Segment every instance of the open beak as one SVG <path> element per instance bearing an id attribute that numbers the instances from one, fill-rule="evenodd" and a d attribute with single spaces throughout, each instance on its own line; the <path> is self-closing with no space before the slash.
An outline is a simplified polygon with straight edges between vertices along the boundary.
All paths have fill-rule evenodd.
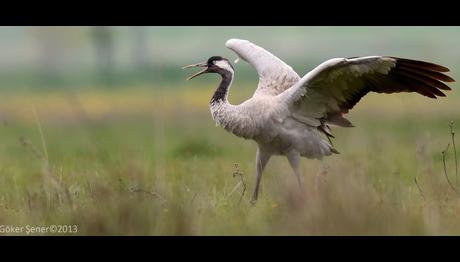
<path id="1" fill-rule="evenodd" d="M 186 66 L 182 67 L 182 69 L 190 68 L 195 67 L 205 67 L 204 69 L 193 75 L 187 78 L 187 80 L 190 80 L 202 74 L 207 73 L 208 73 L 208 70 L 207 63 L 203 62 L 201 63 L 199 63 Z"/>

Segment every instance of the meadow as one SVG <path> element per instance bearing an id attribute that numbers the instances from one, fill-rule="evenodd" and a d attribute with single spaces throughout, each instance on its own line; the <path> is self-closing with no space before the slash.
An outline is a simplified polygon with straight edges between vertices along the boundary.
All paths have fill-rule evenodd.
<path id="1" fill-rule="evenodd" d="M 334 128 L 334 145 L 341 153 L 320 161 L 303 159 L 301 167 L 305 182 L 305 189 L 300 192 L 286 158 L 276 157 L 269 162 L 263 177 L 260 200 L 253 207 L 249 202 L 254 180 L 256 146 L 254 142 L 241 139 L 216 126 L 209 113 L 208 102 L 215 86 L 210 78 L 201 81 L 176 84 L 173 89 L 167 83 L 157 86 L 140 85 L 122 89 L 84 88 L 77 90 L 2 90 L 0 109 L 0 162 L 0 224 L 22 226 L 77 225 L 76 235 L 455 235 L 460 234 L 460 197 L 455 191 L 460 182 L 456 175 L 452 140 L 449 124 L 453 121 L 453 129 L 460 132 L 459 94 L 455 90 L 448 92 L 448 97 L 435 100 L 414 94 L 370 95 L 364 98 L 348 116 L 356 128 Z M 239 82 L 230 94 L 230 101 L 237 104 L 251 95 L 256 82 Z M 445 161 L 442 154 L 449 143 Z M 456 149 L 460 155 L 460 141 Z"/>

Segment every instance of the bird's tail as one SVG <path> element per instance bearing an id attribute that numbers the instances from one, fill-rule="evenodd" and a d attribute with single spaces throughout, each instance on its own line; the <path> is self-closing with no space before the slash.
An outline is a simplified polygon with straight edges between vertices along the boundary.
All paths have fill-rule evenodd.
<path id="1" fill-rule="evenodd" d="M 332 134 L 329 126 L 323 122 L 318 128 L 327 138 L 329 142 L 328 146 L 330 151 L 333 153 L 338 154 L 340 154 L 338 150 L 335 149 L 332 140 L 332 138 L 335 138 Z"/>
<path id="2" fill-rule="evenodd" d="M 336 154 L 340 154 L 340 152 L 333 147 L 331 147 L 331 152 Z"/>

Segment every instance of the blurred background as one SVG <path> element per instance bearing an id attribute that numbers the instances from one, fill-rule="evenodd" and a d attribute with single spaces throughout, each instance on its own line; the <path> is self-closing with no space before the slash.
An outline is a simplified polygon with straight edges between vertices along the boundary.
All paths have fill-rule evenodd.
<path id="1" fill-rule="evenodd" d="M 92 85 L 125 87 L 131 84 L 152 84 L 166 81 L 182 83 L 184 73 L 178 68 L 187 63 L 204 60 L 213 55 L 220 55 L 232 58 L 237 58 L 223 43 L 230 38 L 244 38 L 259 44 L 270 50 L 290 64 L 302 75 L 314 66 L 329 58 L 368 55 L 390 55 L 429 60 L 449 65 L 453 71 L 457 71 L 459 57 L 460 29 L 455 27 L 298 27 L 4 27 L 0 28 L 0 79 L 2 88 L 33 87 L 59 88 Z M 254 79 L 254 74 L 249 67 L 241 66 L 238 70 L 238 79 Z"/>
<path id="2" fill-rule="evenodd" d="M 453 90 L 446 92 L 448 98 L 430 99 L 416 94 L 368 95 L 348 115 L 356 128 L 334 128 L 334 145 L 342 153 L 320 161 L 302 160 L 302 169 L 311 201 L 306 204 L 292 194 L 297 186 L 286 160 L 282 157 L 271 160 L 262 179 L 262 197 L 255 209 L 248 204 L 253 183 L 255 144 L 232 135 L 214 125 L 209 112 L 208 103 L 220 79 L 212 73 L 190 81 L 184 81 L 195 70 L 181 70 L 182 66 L 207 60 L 210 56 L 219 55 L 233 61 L 238 57 L 224 46 L 229 38 L 247 39 L 265 48 L 289 64 L 302 76 L 317 65 L 330 58 L 375 55 L 387 55 L 429 61 L 448 67 L 450 76 L 458 80 L 460 76 L 460 27 L 239 27 L 0 27 L 0 182 L 0 224 L 78 224 L 78 234 L 104 235 L 249 234 L 460 234 L 460 202 L 445 178 L 460 189 L 454 162 L 449 124 L 460 125 L 458 83 L 449 84 Z M 237 104 L 251 96 L 257 86 L 258 76 L 251 66 L 242 61 L 235 65 L 236 77 L 229 95 L 230 103 Z M 448 145 L 448 161 L 445 166 L 441 153 Z M 235 172 L 243 174 L 241 182 Z"/>

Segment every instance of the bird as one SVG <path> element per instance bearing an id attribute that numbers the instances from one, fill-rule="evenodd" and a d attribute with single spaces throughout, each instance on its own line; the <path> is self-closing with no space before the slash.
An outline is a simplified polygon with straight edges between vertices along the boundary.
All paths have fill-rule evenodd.
<path id="1" fill-rule="evenodd" d="M 255 68 L 259 77 L 258 85 L 252 97 L 237 105 L 229 104 L 228 97 L 235 73 L 233 65 L 228 59 L 221 56 L 212 56 L 207 61 L 182 67 L 187 68 L 202 67 L 202 70 L 186 79 L 189 80 L 207 73 L 214 73 L 221 76 L 221 80 L 209 103 L 211 115 L 216 124 L 239 137 L 255 141 L 257 145 L 255 171 L 255 180 L 253 192 L 250 202 L 254 204 L 258 200 L 260 183 L 264 169 L 271 157 L 277 155 L 286 156 L 300 187 L 302 187 L 302 177 L 299 168 L 301 158 L 318 159 L 339 153 L 330 139 L 335 138 L 330 127 L 353 127 L 352 123 L 344 116 L 367 94 L 371 92 L 383 94 L 406 92 L 414 92 L 433 99 L 446 96 L 441 90 L 447 91 L 452 89 L 444 82 L 454 82 L 455 80 L 446 74 L 448 68 L 434 63 L 391 56 L 361 56 L 345 58 L 332 58 L 320 64 L 301 77 L 286 63 L 265 49 L 247 40 L 239 39 L 229 39 L 224 45 L 237 54 L 238 58 L 244 60 Z"/>

